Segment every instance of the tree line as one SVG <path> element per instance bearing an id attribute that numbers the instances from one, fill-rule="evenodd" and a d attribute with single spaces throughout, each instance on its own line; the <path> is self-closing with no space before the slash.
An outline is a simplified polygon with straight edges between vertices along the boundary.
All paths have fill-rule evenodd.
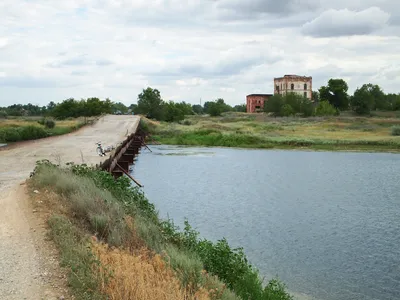
<path id="1" fill-rule="evenodd" d="M 109 99 L 102 100 L 95 97 L 85 99 L 77 100 L 73 98 L 66 99 L 59 103 L 56 103 L 52 101 L 46 106 L 42 106 L 34 105 L 30 103 L 25 105 L 20 104 L 16 104 L 6 107 L 0 107 L 0 117 L 15 116 L 42 116 L 53 117 L 60 120 L 68 118 L 85 117 L 97 116 L 102 114 L 122 112 L 126 114 L 130 109 L 121 102 L 113 102 Z"/>
<path id="2" fill-rule="evenodd" d="M 16 104 L 6 107 L 0 107 L 0 117 L 15 116 L 41 116 L 52 117 L 60 120 L 70 118 L 98 116 L 102 114 L 125 114 L 129 113 L 142 114 L 150 118 L 162 121 L 173 122 L 177 122 L 183 120 L 185 115 L 204 114 L 209 114 L 213 116 L 218 116 L 225 112 L 231 111 L 242 112 L 246 112 L 246 104 L 238 105 L 233 107 L 225 103 L 223 99 L 218 99 L 214 101 L 208 101 L 201 105 L 198 104 L 192 105 L 184 101 L 180 102 L 167 101 L 163 100 L 159 90 L 148 87 L 139 94 L 137 104 L 133 104 L 127 106 L 120 102 L 114 102 L 107 98 L 104 100 L 94 97 L 78 100 L 71 98 L 66 99 L 59 103 L 51 102 L 45 106 L 34 105 L 30 103 L 25 105 L 20 104 Z"/>
<path id="3" fill-rule="evenodd" d="M 78 100 L 70 98 L 58 103 L 52 101 L 46 106 L 16 104 L 6 107 L 0 107 L 0 117 L 15 116 L 46 116 L 60 119 L 97 116 L 102 114 L 119 113 L 124 114 L 129 113 L 142 114 L 150 118 L 162 121 L 175 122 L 183 120 L 185 115 L 202 114 L 208 114 L 212 116 L 219 116 L 223 113 L 232 111 L 239 112 L 246 112 L 246 104 L 237 105 L 232 107 L 220 98 L 213 101 L 207 101 L 202 105 L 198 104 L 192 105 L 184 101 L 180 102 L 167 101 L 163 100 L 159 90 L 148 87 L 138 95 L 137 103 L 127 106 L 120 102 L 114 102 L 107 98 L 104 100 L 94 97 Z M 369 83 L 357 88 L 353 95 L 348 95 L 348 84 L 342 79 L 335 79 L 331 78 L 326 85 L 320 87 L 318 91 L 313 91 L 313 103 L 301 95 L 290 93 L 283 95 L 274 95 L 265 102 L 264 111 L 272 113 L 277 116 L 287 116 L 297 114 L 305 116 L 318 115 L 331 115 L 338 114 L 342 111 L 352 110 L 357 114 L 368 114 L 374 110 L 400 110 L 400 94 L 390 93 L 386 95 L 378 85 Z"/>
<path id="4" fill-rule="evenodd" d="M 208 114 L 212 116 L 218 116 L 225 112 L 233 111 L 240 112 L 246 112 L 246 104 L 238 105 L 233 107 L 228 104 L 222 99 L 220 98 L 213 101 L 206 101 L 203 106 L 199 104 L 192 105 L 183 101 L 183 102 L 164 101 L 161 96 L 159 90 L 148 87 L 139 94 L 137 104 L 133 109 L 135 113 L 142 114 L 149 118 L 159 120 L 161 121 L 174 122 L 180 121 L 184 119 L 185 115 L 204 114 Z"/>
<path id="5" fill-rule="evenodd" d="M 388 111 L 400 110 L 400 94 L 389 93 L 385 94 L 379 85 L 369 83 L 357 88 L 353 95 L 348 95 L 348 84 L 342 79 L 332 79 L 328 81 L 327 85 L 321 86 L 318 91 L 313 91 L 312 96 L 314 101 L 310 102 L 308 99 L 301 95 L 293 93 L 289 93 L 284 95 L 274 95 L 265 102 L 264 111 L 271 113 L 277 116 L 287 116 L 296 114 L 300 114 L 304 116 L 319 115 L 336 115 L 343 111 L 352 111 L 357 114 L 361 115 L 368 114 L 375 110 Z"/>

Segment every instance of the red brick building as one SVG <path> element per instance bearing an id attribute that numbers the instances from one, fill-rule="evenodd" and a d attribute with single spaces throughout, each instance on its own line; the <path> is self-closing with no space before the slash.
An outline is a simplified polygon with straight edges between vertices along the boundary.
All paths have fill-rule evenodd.
<path id="1" fill-rule="evenodd" d="M 264 106 L 264 102 L 268 100 L 268 98 L 272 96 L 272 94 L 251 94 L 246 96 L 246 99 L 247 113 L 253 113 L 261 111 L 263 111 Z"/>

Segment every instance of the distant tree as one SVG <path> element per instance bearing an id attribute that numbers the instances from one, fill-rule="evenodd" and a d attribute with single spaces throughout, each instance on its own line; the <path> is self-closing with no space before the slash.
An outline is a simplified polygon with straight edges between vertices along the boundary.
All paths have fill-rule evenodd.
<path id="1" fill-rule="evenodd" d="M 169 101 L 164 104 L 165 106 L 165 121 L 170 122 L 177 122 L 183 120 L 185 117 L 185 109 L 183 109 L 183 105 L 180 105 L 180 103 L 174 103 L 173 101 Z"/>
<path id="2" fill-rule="evenodd" d="M 192 107 L 189 103 L 187 103 L 184 101 L 180 102 L 176 102 L 177 107 L 182 111 L 184 115 L 193 115 L 194 113 Z"/>
<path id="3" fill-rule="evenodd" d="M 195 114 L 203 114 L 204 110 L 202 106 L 198 104 L 196 104 L 192 106 L 192 109 Z"/>
<path id="4" fill-rule="evenodd" d="M 0 118 L 7 118 L 8 114 L 7 114 L 6 110 L 5 110 L 2 108 L 0 108 Z"/>
<path id="5" fill-rule="evenodd" d="M 320 96 L 318 91 L 312 91 L 312 101 L 313 101 L 317 103 L 320 101 Z"/>
<path id="6" fill-rule="evenodd" d="M 112 104 L 112 112 L 115 113 L 119 111 L 119 112 L 124 113 L 124 114 L 128 112 L 128 107 L 121 102 L 117 102 Z"/>
<path id="7" fill-rule="evenodd" d="M 223 110 L 221 105 L 215 101 L 215 102 L 212 101 L 208 103 L 207 113 L 211 115 L 209 116 L 220 116 L 222 114 Z"/>
<path id="8" fill-rule="evenodd" d="M 284 105 L 284 101 L 283 96 L 279 94 L 275 94 L 266 101 L 264 105 L 264 112 L 271 113 L 272 113 L 276 116 L 280 116 L 282 107 Z"/>
<path id="9" fill-rule="evenodd" d="M 137 107 L 138 113 L 146 115 L 148 118 L 152 118 L 158 120 L 164 120 L 164 105 L 163 107 L 164 102 L 161 97 L 159 90 L 148 87 L 141 92 L 138 96 L 138 105 Z"/>
<path id="10" fill-rule="evenodd" d="M 132 104 L 127 108 L 129 109 L 135 114 L 139 113 L 138 112 L 138 105 L 136 104 Z"/>
<path id="11" fill-rule="evenodd" d="M 352 110 L 358 114 L 368 114 L 374 106 L 374 97 L 372 93 L 370 92 L 369 87 L 368 85 L 364 84 L 361 88 L 357 88 L 354 94 L 351 98 L 351 103 L 350 103 Z"/>
<path id="12" fill-rule="evenodd" d="M 385 95 L 381 88 L 380 89 L 379 85 L 369 83 L 363 86 L 365 86 L 365 87 L 368 91 L 373 97 L 373 104 L 371 109 L 376 110 L 376 109 L 381 110 L 389 110 L 390 108 L 390 104 L 389 104 Z"/>
<path id="13" fill-rule="evenodd" d="M 389 103 L 390 107 L 390 109 L 396 111 L 396 110 L 400 110 L 400 94 L 396 94 L 392 93 L 386 95 L 387 101 Z"/>
<path id="14" fill-rule="evenodd" d="M 233 107 L 233 110 L 237 112 L 247 112 L 247 108 L 246 104 L 240 104 L 242 105 L 237 105 Z"/>
<path id="15" fill-rule="evenodd" d="M 219 116 L 223 113 L 225 112 L 232 111 L 232 107 L 224 102 L 224 99 L 220 98 L 216 99 L 218 100 L 212 101 L 207 101 L 204 105 L 204 112 L 209 114 L 212 116 Z"/>
<path id="16" fill-rule="evenodd" d="M 334 79 L 330 78 L 327 86 L 322 86 L 319 90 L 320 100 L 326 100 L 336 108 L 342 110 L 347 110 L 349 106 L 349 97 L 347 93 L 348 89 L 347 83 L 342 79 Z"/>

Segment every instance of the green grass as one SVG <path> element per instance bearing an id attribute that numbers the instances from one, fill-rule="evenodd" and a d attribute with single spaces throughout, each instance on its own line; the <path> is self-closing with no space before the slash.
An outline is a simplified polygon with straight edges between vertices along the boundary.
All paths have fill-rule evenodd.
<path id="1" fill-rule="evenodd" d="M 45 189 L 55 192 L 62 201 L 60 205 L 67 210 L 64 216 L 53 216 L 50 220 L 52 235 L 61 252 L 63 265 L 69 269 L 69 279 L 75 295 L 81 295 L 80 299 L 92 299 L 93 292 L 99 290 L 93 272 L 93 264 L 97 263 L 88 250 L 86 242 L 89 236 L 95 235 L 99 240 L 107 243 L 111 246 L 134 250 L 144 245 L 157 253 L 166 254 L 165 258 L 184 288 L 194 294 L 199 287 L 217 286 L 221 292 L 211 299 L 237 300 L 238 298 L 260 300 L 289 300 L 293 298 L 286 292 L 286 288 L 279 280 L 273 279 L 265 287 L 256 269 L 250 265 L 242 249 L 232 249 L 224 238 L 215 243 L 199 238 L 199 233 L 193 230 L 186 220 L 183 231 L 176 227 L 171 220 L 161 220 L 155 208 L 136 187 L 132 187 L 129 179 L 124 176 L 115 181 L 110 173 L 81 165 L 72 165 L 62 168 L 47 161 L 40 161 L 35 169 L 31 182 L 33 188 L 41 190 Z M 133 227 L 127 222 L 127 218 L 133 218 Z M 210 274 L 203 274 L 203 268 Z M 277 288 L 275 283 L 279 283 Z"/>
<path id="2" fill-rule="evenodd" d="M 283 149 L 294 149 L 333 150 L 400 152 L 400 140 L 391 133 L 390 129 L 394 126 L 399 126 L 400 120 L 396 118 L 343 116 L 302 118 L 298 117 L 271 117 L 261 114 L 249 114 L 246 120 L 240 113 L 235 118 L 235 114 L 230 113 L 229 117 L 188 117 L 190 125 L 186 125 L 166 123 L 151 123 L 143 118 L 143 123 L 149 123 L 146 127 L 151 134 L 151 139 L 163 144 L 197 146 L 213 146 L 268 149 L 272 148 Z"/>
<path id="3" fill-rule="evenodd" d="M 45 121 L 39 118 L 21 118 L 8 119 L 4 119 L 0 120 L 0 143 L 9 143 L 43 138 L 53 136 L 61 135 L 65 134 L 70 133 L 80 128 L 85 125 L 85 121 L 82 119 L 77 119 L 64 121 L 60 121 L 54 122 L 55 126 L 51 128 L 48 127 L 49 122 L 46 123 Z"/>

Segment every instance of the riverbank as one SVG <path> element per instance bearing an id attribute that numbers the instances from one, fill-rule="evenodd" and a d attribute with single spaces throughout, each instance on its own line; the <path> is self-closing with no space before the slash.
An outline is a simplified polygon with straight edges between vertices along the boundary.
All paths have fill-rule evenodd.
<path id="1" fill-rule="evenodd" d="M 94 118 L 89 119 L 79 118 L 69 120 L 55 121 L 50 119 L 46 126 L 45 119 L 41 117 L 17 117 L 19 118 L 0 119 L 0 143 L 10 143 L 31 140 L 60 135 L 67 134 L 77 130 L 86 125 L 93 122 Z"/>
<path id="2" fill-rule="evenodd" d="M 269 117 L 263 114 L 228 113 L 220 117 L 196 116 L 189 116 L 180 124 L 176 123 L 156 122 L 143 119 L 152 135 L 149 144 L 153 141 L 164 144 L 177 145 L 238 147 L 245 148 L 274 149 L 305 149 L 329 151 L 356 151 L 379 152 L 400 152 L 400 136 L 392 136 L 392 128 L 400 125 L 400 119 L 393 116 L 389 117 L 358 117 L 350 116 L 299 118 L 293 117 Z"/>
<path id="3" fill-rule="evenodd" d="M 84 166 L 72 166 L 61 168 L 47 162 L 39 163 L 29 184 L 31 192 L 36 189 L 39 193 L 33 194 L 36 202 L 40 201 L 49 213 L 50 235 L 60 250 L 62 264 L 68 271 L 68 278 L 73 294 L 80 299 L 104 299 L 108 297 L 115 299 L 249 299 L 289 300 L 293 298 L 285 291 L 285 286 L 277 280 L 271 280 L 265 287 L 256 269 L 250 265 L 241 249 L 232 249 L 224 238 L 215 243 L 200 238 L 187 222 L 183 230 L 179 230 L 171 220 L 161 220 L 154 206 L 144 196 L 141 191 L 131 186 L 129 179 L 122 177 L 115 182 L 111 174 Z"/>

